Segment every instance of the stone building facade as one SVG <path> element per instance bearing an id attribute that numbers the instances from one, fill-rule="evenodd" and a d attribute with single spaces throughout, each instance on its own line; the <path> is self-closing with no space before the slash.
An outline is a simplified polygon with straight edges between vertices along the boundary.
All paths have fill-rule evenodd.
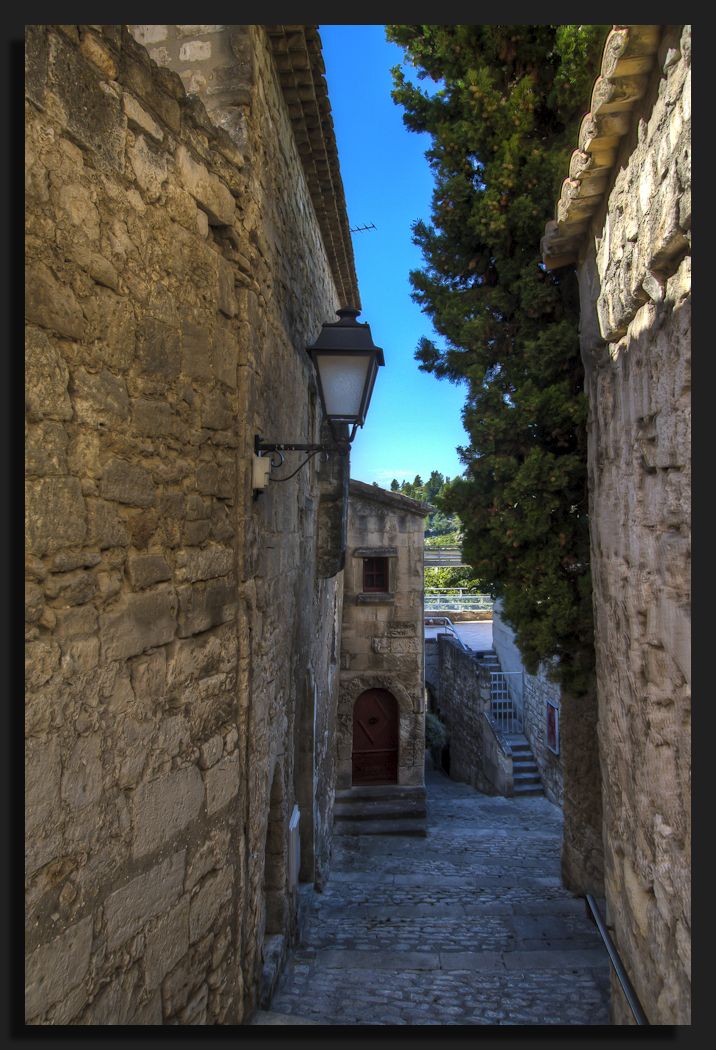
<path id="1" fill-rule="evenodd" d="M 423 556 L 424 520 L 431 508 L 408 497 L 351 479 L 348 521 L 341 646 L 337 744 L 337 788 L 344 791 L 358 784 L 385 783 L 417 787 L 424 787 L 425 715 L 423 601 L 424 587 Z M 387 736 L 374 747 L 362 727 L 371 724 Z"/>
<path id="2" fill-rule="evenodd" d="M 241 1024 L 257 1004 L 265 939 L 291 938 L 298 881 L 321 884 L 328 865 L 336 766 L 335 733 L 341 622 L 341 546 L 336 511 L 345 482 L 343 462 L 311 463 L 293 478 L 253 497 L 253 440 L 317 441 L 321 427 L 315 378 L 305 348 L 340 306 L 360 306 L 318 36 L 313 26 L 32 26 L 26 27 L 26 1022 L 41 1025 Z"/>
<path id="3" fill-rule="evenodd" d="M 606 44 L 601 68 L 557 208 L 557 219 L 547 227 L 542 246 L 547 267 L 577 264 L 581 301 L 581 344 L 589 400 L 588 445 L 591 546 L 597 662 L 598 736 L 602 794 L 607 918 L 620 954 L 651 1024 L 690 1024 L 690 484 L 691 26 L 614 26 Z M 633 1024 L 628 1007 L 615 981 L 612 1012 L 616 1024 Z"/>

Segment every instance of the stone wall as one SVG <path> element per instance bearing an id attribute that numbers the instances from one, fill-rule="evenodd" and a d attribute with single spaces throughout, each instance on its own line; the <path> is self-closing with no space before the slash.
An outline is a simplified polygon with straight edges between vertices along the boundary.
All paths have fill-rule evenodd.
<path id="1" fill-rule="evenodd" d="M 512 795 L 512 761 L 510 749 L 502 743 L 489 722 L 491 685 L 489 672 L 481 668 L 475 654 L 460 647 L 458 643 L 447 635 L 439 634 L 437 640 L 439 659 L 439 685 L 435 711 L 447 727 L 451 778 L 470 784 L 478 790 L 488 794 Z"/>
<path id="2" fill-rule="evenodd" d="M 423 622 L 423 550 L 424 520 L 430 510 L 427 505 L 377 487 L 352 480 L 350 485 L 341 649 L 340 692 L 338 714 L 338 762 L 337 785 L 339 789 L 351 788 L 352 781 L 353 705 L 360 694 L 369 689 L 386 689 L 396 698 L 399 708 L 398 784 L 422 785 L 424 781 L 425 731 L 424 639 Z M 389 561 L 388 591 L 384 593 L 363 593 L 363 562 L 365 557 L 384 555 Z"/>
<path id="3" fill-rule="evenodd" d="M 594 217 L 579 267 L 582 302 L 582 344 L 589 399 L 589 478 L 599 714 L 599 739 L 603 785 L 607 914 L 614 938 L 651 1024 L 688 1024 L 690 1020 L 690 133 L 690 27 L 664 27 L 646 91 L 633 110 L 603 207 Z M 634 1023 L 616 984 L 613 997 L 615 1024 Z"/>
<path id="4" fill-rule="evenodd" d="M 286 484 L 273 484 L 254 501 L 250 473 L 255 432 L 274 440 L 318 440 L 316 384 L 304 349 L 339 304 L 266 34 L 261 26 L 241 27 L 243 146 L 209 119 L 201 100 L 187 96 L 178 74 L 157 66 L 122 26 L 26 26 L 27 476 L 26 697 L 26 1020 L 32 1024 L 239 1024 L 256 1003 L 264 927 L 290 932 L 296 888 L 287 883 L 288 818 L 309 777 L 317 790 L 301 877 L 320 880 L 329 856 L 340 616 L 340 579 L 320 579 L 316 571 L 320 479 L 315 461 Z M 308 761 L 299 762 L 295 730 L 315 724 L 316 745 Z"/>

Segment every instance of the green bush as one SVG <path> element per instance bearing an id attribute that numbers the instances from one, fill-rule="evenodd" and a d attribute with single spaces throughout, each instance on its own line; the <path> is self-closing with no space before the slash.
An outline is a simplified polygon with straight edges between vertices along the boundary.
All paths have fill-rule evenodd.
<path id="1" fill-rule="evenodd" d="M 425 719 L 425 731 L 426 747 L 432 751 L 439 753 L 446 744 L 448 739 L 447 728 L 434 712 L 427 712 Z"/>

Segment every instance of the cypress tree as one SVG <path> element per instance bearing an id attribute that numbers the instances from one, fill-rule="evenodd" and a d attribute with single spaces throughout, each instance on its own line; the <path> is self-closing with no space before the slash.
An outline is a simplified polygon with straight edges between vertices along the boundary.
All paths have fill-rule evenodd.
<path id="1" fill-rule="evenodd" d="M 538 250 L 545 223 L 552 215 L 609 26 L 388 25 L 387 37 L 402 46 L 419 79 L 431 78 L 438 86 L 431 93 L 409 82 L 399 66 L 394 69 L 394 100 L 404 108 L 403 121 L 410 130 L 429 132 L 433 140 L 427 156 L 435 177 L 431 223 L 415 222 L 413 239 L 422 250 L 425 267 L 410 274 L 414 298 L 430 317 L 442 345 L 423 337 L 415 353 L 421 370 L 467 385 L 463 419 L 471 443 L 460 451 L 465 476 L 453 479 L 438 501 L 445 512 L 459 514 L 464 530 L 463 550 L 476 575 L 503 603 L 505 619 L 512 625 L 528 671 L 535 672 L 540 661 L 552 658 L 555 678 L 574 695 L 589 689 L 594 664 L 586 472 L 586 405 L 578 336 L 579 304 L 574 267 L 546 272 Z"/>

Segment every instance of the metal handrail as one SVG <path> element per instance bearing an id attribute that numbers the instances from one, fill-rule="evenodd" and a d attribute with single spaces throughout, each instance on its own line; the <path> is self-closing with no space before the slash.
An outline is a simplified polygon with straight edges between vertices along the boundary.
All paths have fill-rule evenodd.
<path id="1" fill-rule="evenodd" d="M 613 968 L 635 1020 L 638 1025 L 650 1025 L 642 1008 L 637 995 L 625 970 L 615 946 L 603 921 L 594 897 L 587 893 L 585 899 L 599 933 L 603 941 Z"/>

